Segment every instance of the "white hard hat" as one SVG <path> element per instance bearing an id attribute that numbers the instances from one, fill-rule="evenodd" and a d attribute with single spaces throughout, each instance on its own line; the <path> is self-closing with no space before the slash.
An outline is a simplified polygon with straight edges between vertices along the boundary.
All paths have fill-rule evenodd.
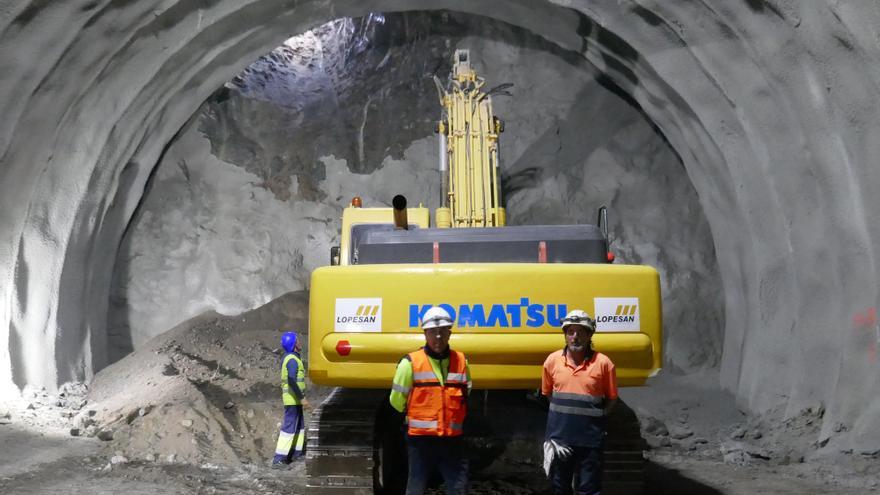
<path id="1" fill-rule="evenodd" d="M 562 327 L 563 331 L 568 325 L 580 325 L 592 331 L 595 331 L 595 321 L 591 318 L 589 314 L 582 310 L 576 309 L 569 312 L 562 320 Z"/>
<path id="2" fill-rule="evenodd" d="M 421 329 L 426 330 L 431 328 L 444 327 L 451 327 L 453 324 L 453 320 L 447 311 L 442 308 L 437 306 L 434 306 L 427 310 L 427 311 L 424 315 L 421 322 Z"/>

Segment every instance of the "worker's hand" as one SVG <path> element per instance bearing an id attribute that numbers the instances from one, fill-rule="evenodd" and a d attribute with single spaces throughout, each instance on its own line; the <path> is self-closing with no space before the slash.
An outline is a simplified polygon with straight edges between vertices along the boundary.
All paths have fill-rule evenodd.
<path id="1" fill-rule="evenodd" d="M 310 410 L 311 408 L 311 406 L 308 400 L 304 398 L 303 398 L 301 402 L 302 407 L 305 409 Z"/>

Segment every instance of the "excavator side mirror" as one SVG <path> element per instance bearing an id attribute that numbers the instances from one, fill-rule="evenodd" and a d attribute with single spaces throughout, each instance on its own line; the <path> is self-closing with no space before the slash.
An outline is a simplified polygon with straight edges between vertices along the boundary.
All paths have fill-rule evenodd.
<path id="1" fill-rule="evenodd" d="M 597 226 L 602 230 L 604 238 L 608 243 L 608 235 L 607 212 L 607 207 L 603 205 L 598 209 L 598 213 Z"/>
<path id="2" fill-rule="evenodd" d="M 609 263 L 613 263 L 615 259 L 615 255 L 610 250 L 610 241 L 608 231 L 607 207 L 603 205 L 598 210 L 597 226 L 602 231 L 606 246 L 606 258 Z"/>
<path id="3" fill-rule="evenodd" d="M 332 246 L 330 249 L 330 262 L 331 266 L 338 266 L 340 263 L 340 246 Z"/>

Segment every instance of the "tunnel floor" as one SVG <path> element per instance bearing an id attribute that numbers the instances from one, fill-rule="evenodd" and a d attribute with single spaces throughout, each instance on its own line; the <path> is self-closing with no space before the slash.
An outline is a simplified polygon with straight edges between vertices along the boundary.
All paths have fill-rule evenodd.
<path id="1" fill-rule="evenodd" d="M 100 452 L 100 441 L 46 436 L 35 433 L 26 433 L 6 427 L 0 430 L 0 441 L 4 445 L 34 444 L 23 457 L 19 451 L 16 462 L 10 462 L 13 454 L 7 451 L 0 456 L 4 467 L 0 468 L 0 492 L 20 494 L 70 493 L 148 495 L 163 493 L 230 494 L 278 494 L 305 493 L 305 478 L 302 467 L 283 470 L 274 470 L 264 465 L 247 464 L 231 466 L 131 462 L 112 465 Z M 721 462 L 697 459 L 671 452 L 652 453 L 647 469 L 647 482 L 643 494 L 672 495 L 757 494 L 799 495 L 817 493 L 832 493 L 851 495 L 867 493 L 865 488 L 847 488 L 837 485 L 833 486 L 811 478 L 812 467 L 805 464 L 783 468 L 764 466 L 734 466 Z M 495 467 L 472 478 L 470 493 L 478 495 L 543 495 L 551 493 L 547 482 L 540 473 L 525 472 L 520 464 Z M 438 495 L 443 490 L 431 490 Z"/>
<path id="2" fill-rule="evenodd" d="M 627 495 L 650 494 L 769 494 L 798 495 L 820 493 L 851 495 L 873 492 L 880 485 L 875 463 L 873 471 L 867 465 L 862 473 L 825 463 L 820 459 L 739 459 L 716 438 L 739 435 L 728 431 L 740 413 L 723 391 L 706 391 L 704 381 L 686 377 L 663 380 L 652 389 L 626 389 L 626 399 L 645 424 L 643 436 L 654 446 L 646 452 L 646 484 L 641 492 L 627 491 Z M 49 414 L 43 414 L 44 422 L 18 420 L 21 411 L 12 410 L 11 418 L 0 423 L 0 445 L 15 447 L 0 450 L 0 493 L 32 494 L 69 493 L 145 495 L 163 493 L 234 494 L 274 494 L 307 493 L 304 462 L 279 470 L 268 467 L 270 453 L 263 453 L 266 460 L 241 459 L 236 464 L 180 459 L 173 453 L 145 461 L 124 442 L 133 437 L 120 435 L 114 440 L 71 436 L 69 430 L 48 422 Z M 550 495 L 550 487 L 541 470 L 539 455 L 522 454 L 502 457 L 484 471 L 472 473 L 470 493 L 480 495 Z M 658 418 L 665 418 L 670 426 L 668 434 L 656 435 Z M 686 423 L 691 432 L 686 436 L 677 425 Z M 268 426 L 267 438 L 274 436 L 274 425 Z M 433 489 L 431 495 L 443 493 L 442 489 Z M 184 436 L 187 443 L 198 441 Z M 324 394 L 319 388 L 314 395 Z"/>
<path id="3" fill-rule="evenodd" d="M 162 493 L 305 493 L 306 476 L 302 463 L 293 469 L 273 470 L 268 465 L 277 437 L 280 414 L 276 380 L 278 363 L 277 330 L 282 319 L 304 328 L 308 301 L 306 293 L 290 293 L 258 309 L 231 317 L 208 312 L 172 329 L 103 371 L 88 385 L 67 386 L 57 394 L 27 388 L 20 399 L 0 406 L 0 493 L 127 493 L 131 495 Z M 717 388 L 717 372 L 711 371 L 681 376 L 663 372 L 645 387 L 623 388 L 620 396 L 637 415 L 642 436 L 648 446 L 645 494 L 804 494 L 819 493 L 858 494 L 874 492 L 880 487 L 880 467 L 875 456 L 852 453 L 844 457 L 830 444 L 815 444 L 824 409 L 820 404 L 783 419 L 779 410 L 757 417 L 741 411 L 730 394 Z M 509 449 L 484 471 L 472 473 L 470 494 L 548 494 L 550 487 L 541 470 L 540 451 Z M 329 394 L 329 388 L 313 386 L 306 394 L 315 407 Z"/>

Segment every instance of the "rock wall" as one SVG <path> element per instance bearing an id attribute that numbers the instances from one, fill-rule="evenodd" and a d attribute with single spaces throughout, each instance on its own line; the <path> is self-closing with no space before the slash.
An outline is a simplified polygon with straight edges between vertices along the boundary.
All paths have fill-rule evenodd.
<path id="1" fill-rule="evenodd" d="M 709 225 L 723 285 L 725 323 L 720 383 L 736 394 L 744 407 L 763 411 L 779 405 L 794 413 L 810 403 L 824 402 L 823 434 L 842 424 L 855 448 L 868 449 L 880 446 L 880 385 L 877 359 L 878 251 L 880 206 L 872 193 L 880 185 L 878 115 L 880 13 L 875 1 L 791 0 L 702 1 L 562 0 L 306 0 L 298 2 L 275 0 L 165 0 L 37 2 L 8 0 L 0 8 L 0 174 L 0 388 L 5 397 L 27 384 L 51 386 L 86 377 L 107 362 L 106 322 L 112 267 L 124 231 L 142 196 L 145 183 L 166 146 L 209 96 L 260 56 L 292 36 L 337 18 L 406 10 L 446 9 L 491 17 L 527 29 L 574 56 L 588 60 L 635 101 L 662 132 L 683 163 Z"/>
<path id="2" fill-rule="evenodd" d="M 648 263 L 662 271 L 667 367 L 687 370 L 719 364 L 723 335 L 720 284 L 711 237 L 695 193 L 675 152 L 638 108 L 614 92 L 588 63 L 574 59 L 527 31 L 489 19 L 450 13 L 410 13 L 363 19 L 335 21 L 289 41 L 255 63 L 214 96 L 167 151 L 122 245 L 112 292 L 110 317 L 111 359 L 209 308 L 231 315 L 258 306 L 287 291 L 307 288 L 311 269 L 327 264 L 329 247 L 338 243 L 340 210 L 353 195 L 364 195 L 367 205 L 388 204 L 395 193 L 404 193 L 411 202 L 437 207 L 439 195 L 436 142 L 432 130 L 440 111 L 430 69 L 444 80 L 455 48 L 467 48 L 489 86 L 512 82 L 511 96 L 495 97 L 495 109 L 507 125 L 501 140 L 509 220 L 513 224 L 593 223 L 598 205 L 610 206 L 614 248 L 623 263 Z"/>

